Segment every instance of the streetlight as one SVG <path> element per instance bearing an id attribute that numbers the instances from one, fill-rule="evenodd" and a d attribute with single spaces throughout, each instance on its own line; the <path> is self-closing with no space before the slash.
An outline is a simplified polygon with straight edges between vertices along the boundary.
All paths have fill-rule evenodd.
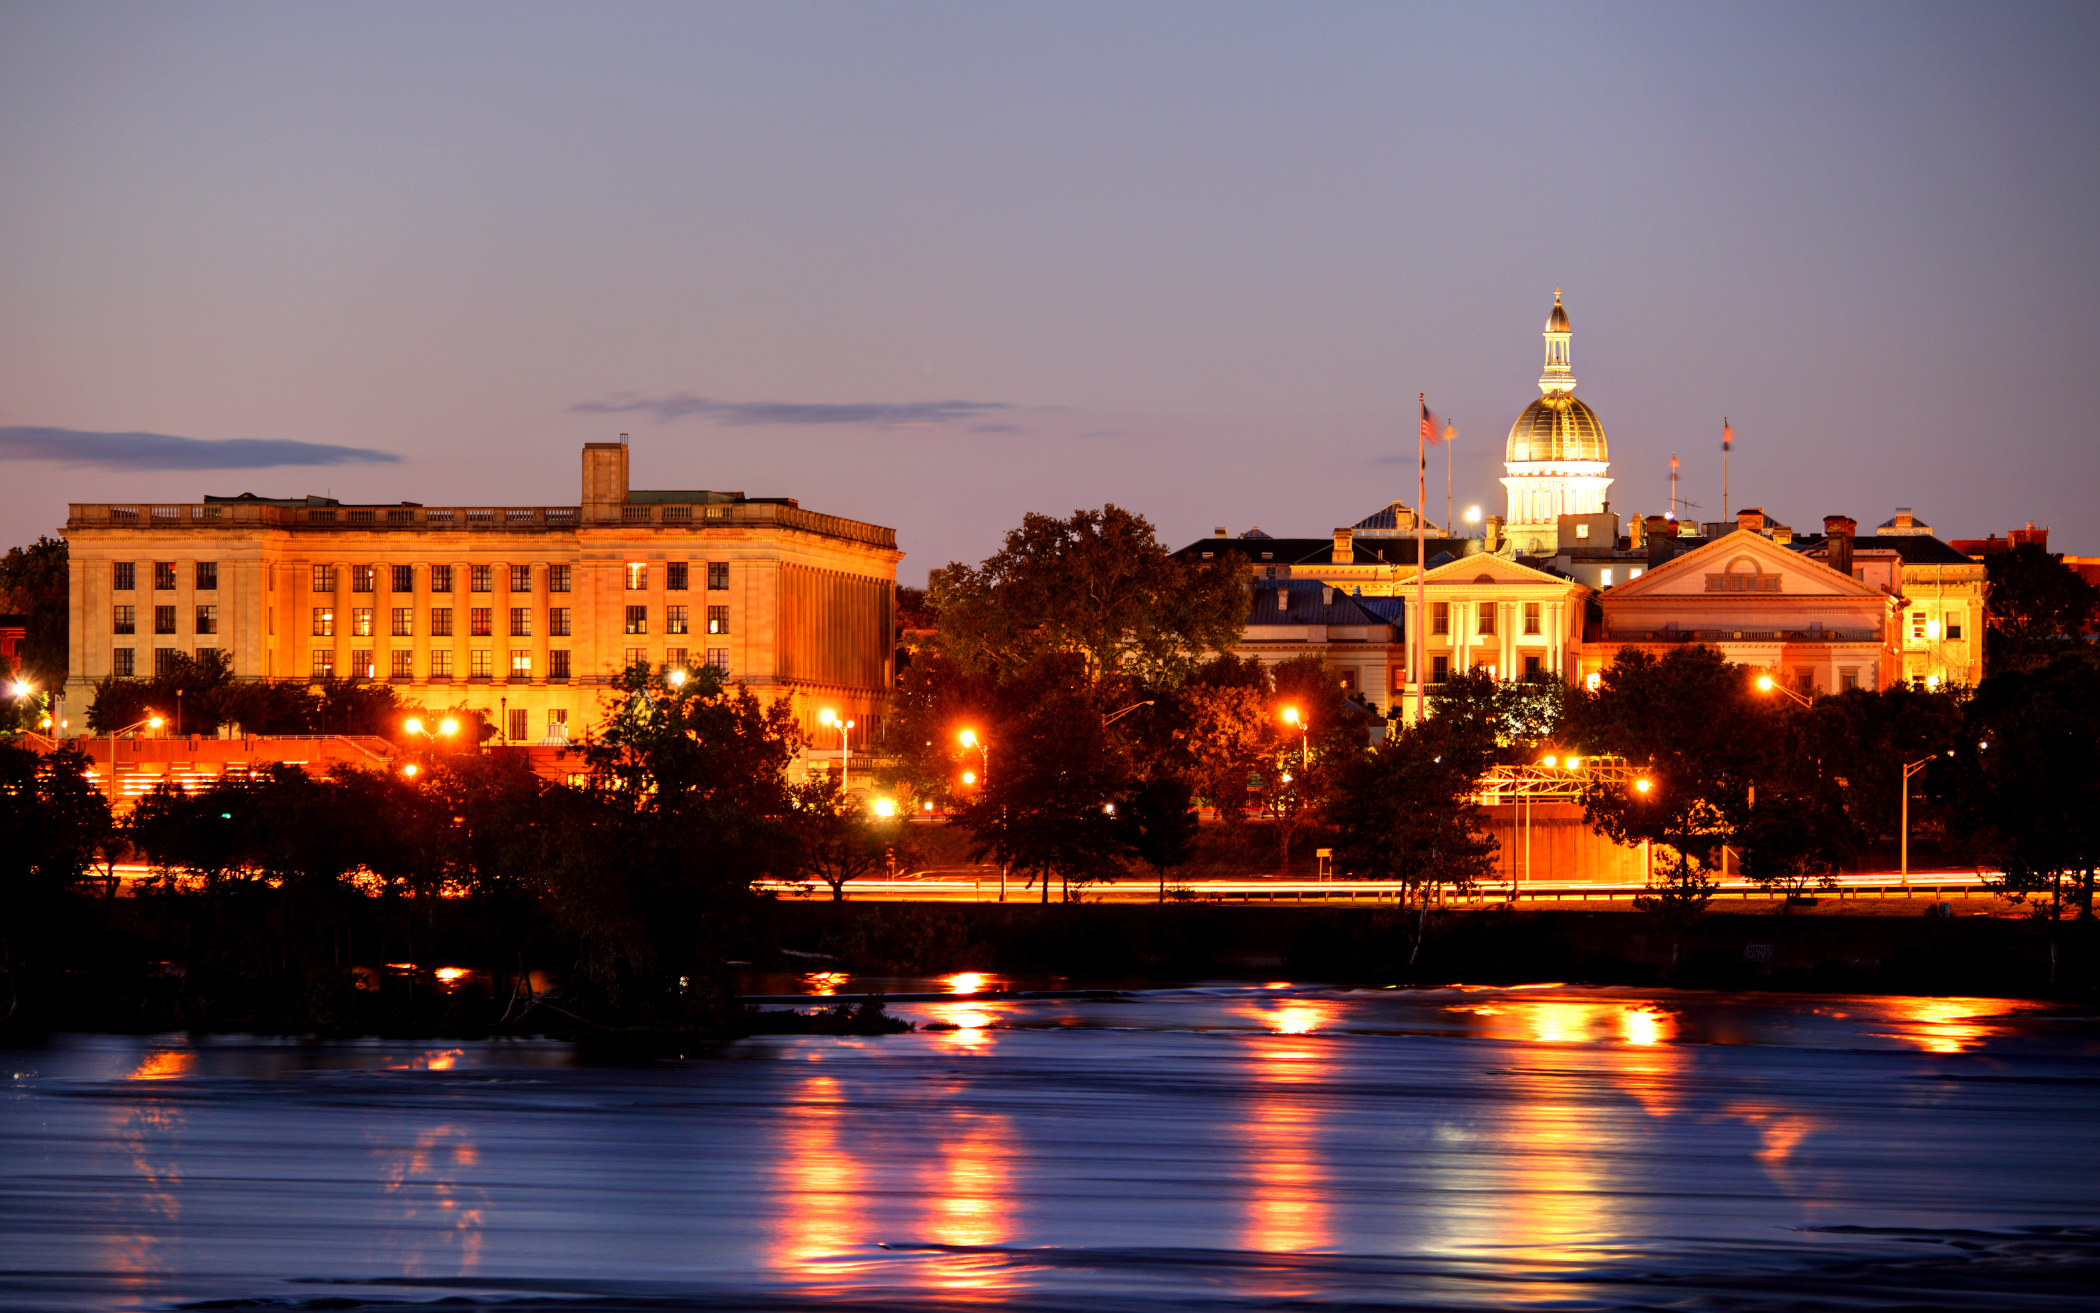
<path id="1" fill-rule="evenodd" d="M 973 728 L 963 728 L 958 735 L 958 741 L 966 749 L 976 749 L 980 755 L 980 774 L 974 775 L 965 771 L 963 778 L 964 784 L 970 784 L 981 779 L 988 788 L 989 772 L 989 744 L 981 740 Z M 1006 902 L 1009 866 L 1002 860 L 1000 878 L 999 901 Z M 1047 874 L 1045 874 L 1044 901 L 1047 902 Z M 1002 803 L 1002 821 L 1004 818 L 1004 808 Z"/>
<path id="2" fill-rule="evenodd" d="M 1912 763 L 1905 763 L 1902 768 L 1900 867 L 1902 888 L 1908 889 L 1908 816 L 1909 780 L 1941 755 L 1952 757 L 1954 753 L 1952 749 L 1948 749 L 1942 754 L 1936 754 Z M 1978 746 L 1986 748 L 1987 742 Z"/>
<path id="3" fill-rule="evenodd" d="M 856 726 L 852 719 L 842 719 L 832 708 L 823 708 L 819 714 L 819 721 L 825 725 L 836 725 L 840 728 L 842 746 L 841 771 L 841 794 L 846 793 L 848 786 L 848 775 L 850 768 L 850 730 Z"/>
<path id="4" fill-rule="evenodd" d="M 9 689 L 10 694 L 18 699 L 27 697 L 34 692 L 34 687 L 25 681 L 19 679 L 12 682 Z"/>
<path id="5" fill-rule="evenodd" d="M 110 732 L 109 777 L 109 796 L 113 805 L 116 800 L 116 743 L 118 736 L 139 728 L 159 729 L 166 722 L 157 714 L 149 709 L 146 718 Z"/>
<path id="6" fill-rule="evenodd" d="M 1759 675 L 1755 685 L 1760 691 L 1769 692 L 1776 690 L 1783 693 L 1804 708 L 1812 706 L 1811 700 L 1775 678 L 1770 672 Z"/>
<path id="7" fill-rule="evenodd" d="M 687 671 L 680 669 L 669 673 L 668 682 L 675 688 L 681 687 L 687 681 Z"/>
<path id="8" fill-rule="evenodd" d="M 455 719 L 448 717 L 440 722 L 438 733 L 444 736 L 451 736 L 457 734 L 459 730 L 459 722 Z"/>
<path id="9" fill-rule="evenodd" d="M 896 813 L 896 804 L 890 798 L 879 798 L 874 801 L 873 808 L 874 813 L 877 817 L 886 819 L 894 817 Z"/>
<path id="10" fill-rule="evenodd" d="M 1309 766 L 1309 748 L 1308 744 L 1309 724 L 1301 716 L 1299 709 L 1294 706 L 1286 706 L 1282 712 L 1282 719 L 1288 724 L 1298 728 L 1301 734 L 1301 771 Z"/>
<path id="11" fill-rule="evenodd" d="M 1464 513 L 1464 518 L 1467 523 L 1472 524 L 1480 523 L 1482 518 L 1482 510 L 1480 506 L 1476 505 L 1468 508 Z"/>

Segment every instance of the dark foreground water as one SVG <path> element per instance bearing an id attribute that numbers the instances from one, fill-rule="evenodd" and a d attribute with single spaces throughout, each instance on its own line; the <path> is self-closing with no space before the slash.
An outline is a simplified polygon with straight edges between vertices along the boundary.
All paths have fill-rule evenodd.
<path id="1" fill-rule="evenodd" d="M 895 1010 L 957 1029 L 875 1039 L 759 1038 L 709 1057 L 627 1069 L 583 1066 L 559 1045 L 260 1042 L 79 1038 L 0 1058 L 0 1308 L 363 1307 L 446 1301 L 517 1308 L 604 1309 L 997 1306 L 1178 1311 L 1277 1307 L 1742 1309 L 2063 1308 L 2100 1306 L 2100 1022 L 1994 1000 L 1727 996 L 1557 988 L 1412 992 L 1276 988 L 1167 991 L 1116 1002 L 929 1003 Z"/>

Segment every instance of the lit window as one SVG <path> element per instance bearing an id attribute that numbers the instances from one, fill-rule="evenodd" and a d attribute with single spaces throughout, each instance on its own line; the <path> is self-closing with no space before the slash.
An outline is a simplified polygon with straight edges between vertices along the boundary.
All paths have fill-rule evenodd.
<path id="1" fill-rule="evenodd" d="M 368 565 L 353 565 L 351 569 L 352 591 L 356 593 L 372 593 L 375 589 L 375 567 Z"/>
<path id="2" fill-rule="evenodd" d="M 510 660 L 510 678 L 514 680 L 525 680 L 531 677 L 531 654 L 529 650 L 512 650 Z"/>
<path id="3" fill-rule="evenodd" d="M 312 635 L 318 637 L 332 637 L 334 632 L 334 620 L 332 608 L 319 607 L 312 609 Z"/>
<path id="4" fill-rule="evenodd" d="M 626 567 L 626 590 L 635 591 L 646 590 L 648 569 L 646 563 L 628 563 Z"/>
<path id="5" fill-rule="evenodd" d="M 1613 577 L 1614 571 L 1610 568 L 1604 568 L 1600 574 L 1600 582 L 1602 586 L 1609 587 L 1613 585 Z"/>
<path id="6" fill-rule="evenodd" d="M 352 650 L 349 677 L 369 679 L 373 677 L 375 671 L 372 652 L 368 650 Z"/>
<path id="7" fill-rule="evenodd" d="M 334 567 L 330 565 L 320 564 L 312 567 L 312 591 L 316 593 L 333 593 L 335 589 Z"/>
<path id="8" fill-rule="evenodd" d="M 159 590 L 173 590 L 176 586 L 176 562 L 154 562 L 154 589 Z"/>
<path id="9" fill-rule="evenodd" d="M 331 649 L 315 649 L 311 655 L 311 674 L 314 679 L 328 679 L 333 677 L 333 653 Z"/>
<path id="10" fill-rule="evenodd" d="M 549 651 L 549 680 L 564 681 L 570 678 L 570 652 L 565 649 Z"/>
<path id="11" fill-rule="evenodd" d="M 1629 569 L 1628 573 L 1629 581 L 1640 578 L 1644 572 L 1643 568 L 1636 567 Z"/>
<path id="12" fill-rule="evenodd" d="M 1523 611 L 1523 633 L 1528 636 L 1536 636 L 1541 633 L 1542 617 L 1542 604 L 1535 602 L 1526 602 Z"/>
<path id="13" fill-rule="evenodd" d="M 451 593 L 453 589 L 453 568 L 449 565 L 431 565 L 430 570 L 430 590 L 434 593 Z"/>
<path id="14" fill-rule="evenodd" d="M 407 680 L 413 678 L 413 651 L 406 649 L 392 650 L 391 661 L 390 678 L 397 680 Z"/>
<path id="15" fill-rule="evenodd" d="M 487 593 L 492 591 L 492 567 L 488 565 L 471 565 L 470 570 L 470 588 L 473 593 Z"/>
<path id="16" fill-rule="evenodd" d="M 1589 538 L 1590 534 L 1590 525 L 1587 523 L 1578 523 L 1575 527 L 1575 535 L 1578 540 L 1585 540 Z"/>
<path id="17" fill-rule="evenodd" d="M 527 565 L 515 565 L 510 568 L 510 592 L 531 592 L 531 567 Z"/>
<path id="18" fill-rule="evenodd" d="M 548 587 L 550 592 L 567 593 L 571 591 L 571 567 L 567 565 L 551 565 L 548 574 Z"/>
<path id="19" fill-rule="evenodd" d="M 509 634 L 514 637 L 530 636 L 530 608 L 516 607 L 510 608 L 509 625 Z"/>
<path id="20" fill-rule="evenodd" d="M 642 635 L 648 632 L 646 606 L 626 606 L 625 611 L 625 633 L 631 635 Z"/>
<path id="21" fill-rule="evenodd" d="M 713 634 L 726 634 L 730 632 L 729 619 L 729 606 L 709 606 L 708 611 L 708 633 Z"/>
<path id="22" fill-rule="evenodd" d="M 195 633 L 199 635 L 212 635 L 217 633 L 217 605 L 201 605 L 196 608 Z"/>
<path id="23" fill-rule="evenodd" d="M 355 637 L 369 637 L 373 635 L 373 608 L 353 608 L 351 634 Z"/>
<path id="24" fill-rule="evenodd" d="M 450 680 L 453 675 L 453 653 L 449 650 L 435 650 L 430 653 L 430 675 L 433 680 Z"/>
<path id="25" fill-rule="evenodd" d="M 666 607 L 665 633 L 670 634 L 683 634 L 688 632 L 688 618 L 689 608 L 682 605 Z"/>
<path id="26" fill-rule="evenodd" d="M 487 680 L 492 678 L 492 655 L 488 649 L 476 649 L 470 653 L 470 679 Z"/>
<path id="27" fill-rule="evenodd" d="M 492 631 L 492 608 L 470 608 L 470 635 L 475 636 L 490 636 Z"/>

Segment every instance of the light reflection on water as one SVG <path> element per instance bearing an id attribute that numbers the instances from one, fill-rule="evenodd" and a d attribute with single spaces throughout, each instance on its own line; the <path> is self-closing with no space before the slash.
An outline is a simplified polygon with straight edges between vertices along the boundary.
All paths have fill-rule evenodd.
<path id="1" fill-rule="evenodd" d="M 1744 1290 L 1798 1272 L 1769 1299 L 1807 1309 L 1908 1299 L 1993 1308 L 2022 1270 L 1990 1236 L 2084 1225 L 2100 1210 L 2100 1142 L 2089 1100 L 2100 1079 L 2100 1027 L 1993 1000 L 1828 999 L 1600 990 L 1345 991 L 1282 985 L 1136 994 L 1119 999 L 946 999 L 894 1007 L 901 1016 L 958 1028 L 876 1038 L 774 1037 L 737 1044 L 720 1058 L 622 1068 L 576 1066 L 558 1044 L 336 1044 L 86 1038 L 12 1056 L 0 1104 L 0 1308 L 155 1307 L 209 1298 L 300 1301 L 386 1278 L 373 1299 L 501 1298 L 518 1307 L 588 1309 L 639 1282 L 675 1306 L 759 1293 L 776 1302 L 1188 1309 L 1338 1302 L 1415 1308 L 1759 1303 Z M 1954 1264 L 1982 1244 L 1994 1265 L 1951 1283 L 1918 1271 L 1921 1251 Z M 2059 1248 L 2036 1270 L 2085 1272 Z M 1842 1283 L 1817 1275 L 1838 1256 L 1848 1265 Z M 1898 1237 L 1808 1228 L 1896 1228 Z"/>

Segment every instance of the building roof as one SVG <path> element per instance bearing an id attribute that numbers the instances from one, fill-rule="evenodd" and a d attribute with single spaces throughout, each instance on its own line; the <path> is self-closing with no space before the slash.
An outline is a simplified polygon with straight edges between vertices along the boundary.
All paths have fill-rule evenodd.
<path id="1" fill-rule="evenodd" d="M 1374 600 L 1350 595 L 1344 588 L 1326 585 L 1315 580 L 1257 581 L 1252 591 L 1246 624 L 1251 628 L 1287 625 L 1338 625 L 1342 626 L 1397 625 L 1398 621 L 1378 614 L 1364 604 Z M 1278 607 L 1278 594 L 1288 597 L 1288 606 Z"/>
<path id="2" fill-rule="evenodd" d="M 1897 553 L 1906 565 L 1936 564 L 1955 565 L 1973 565 L 1976 561 L 1933 535 L 1905 534 L 1854 538 L 1854 554 L 1886 550 Z M 1829 542 L 1827 535 L 1795 536 L 1788 545 L 1796 551 L 1817 552 L 1825 549 Z"/>
<path id="3" fill-rule="evenodd" d="M 1512 462 L 1565 461 L 1608 461 L 1608 446 L 1604 430 L 1593 410 L 1570 393 L 1558 390 L 1539 397 L 1524 409 L 1508 433 L 1505 460 Z"/>
<path id="4" fill-rule="evenodd" d="M 1319 538 L 1202 538 L 1175 553 L 1181 559 L 1202 559 L 1204 553 L 1219 554 L 1232 550 L 1240 551 L 1254 566 L 1273 565 L 1335 566 L 1332 536 Z M 1414 565 L 1415 559 L 1415 539 L 1411 537 L 1375 538 L 1353 543 L 1354 564 Z M 1432 559 L 1442 551 L 1457 556 L 1477 555 L 1484 550 L 1483 540 L 1430 535 L 1425 539 L 1428 553 Z"/>
<path id="5" fill-rule="evenodd" d="M 1413 518 L 1416 512 L 1402 502 L 1394 501 L 1356 522 L 1351 528 L 1357 537 L 1380 539 L 1405 535 L 1412 537 L 1414 531 Z M 1433 522 L 1425 522 L 1425 529 L 1432 534 L 1442 534 Z M 1401 523 L 1400 514 L 1404 510 L 1409 518 L 1406 524 Z"/>

